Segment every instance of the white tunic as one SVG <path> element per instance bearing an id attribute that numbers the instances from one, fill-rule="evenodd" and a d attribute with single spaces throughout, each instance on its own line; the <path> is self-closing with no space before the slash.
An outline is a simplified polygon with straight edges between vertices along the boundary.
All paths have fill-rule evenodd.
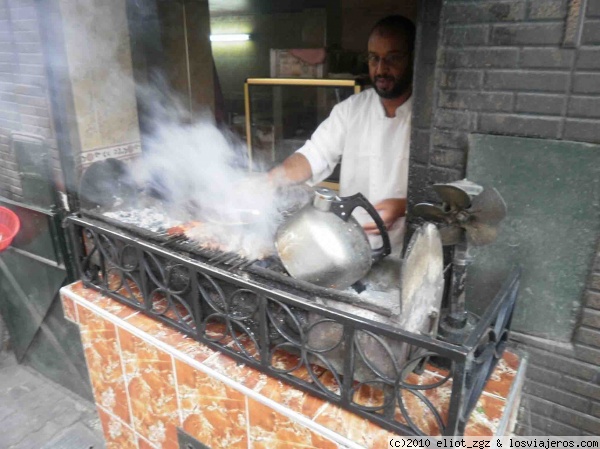
<path id="1" fill-rule="evenodd" d="M 298 150 L 309 162 L 314 176 L 308 181 L 311 185 L 321 182 L 330 175 L 338 162 L 343 157 L 340 176 L 340 197 L 348 196 L 360 192 L 374 205 L 387 198 L 407 198 L 408 168 L 412 107 L 412 97 L 397 109 L 395 118 L 386 117 L 384 108 L 379 97 L 374 89 L 368 89 L 345 100 L 334 107 L 330 115 L 317 129 L 303 147 Z M 404 217 L 395 222 L 389 233 L 395 254 L 401 250 L 404 231 Z M 355 217 L 362 223 L 373 221 L 366 214 L 358 213 Z M 379 238 L 371 239 L 371 244 L 377 246 Z"/>

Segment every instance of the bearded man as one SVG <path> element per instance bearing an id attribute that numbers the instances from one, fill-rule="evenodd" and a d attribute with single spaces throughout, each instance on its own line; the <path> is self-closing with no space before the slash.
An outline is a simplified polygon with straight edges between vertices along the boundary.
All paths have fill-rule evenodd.
<path id="1" fill-rule="evenodd" d="M 340 176 L 340 196 L 345 197 L 360 192 L 375 206 L 388 230 L 394 253 L 401 250 L 404 231 L 404 218 L 406 211 L 407 184 L 412 105 L 412 87 L 415 28 L 411 20 L 395 15 L 379 20 L 371 30 L 368 41 L 368 56 L 369 74 L 374 87 L 350 97 L 334 107 L 330 115 L 317 129 L 303 147 L 269 172 L 269 177 L 275 185 L 306 182 L 312 185 L 319 183 L 330 175 L 338 163 L 342 160 Z M 367 214 L 354 214 L 367 232 L 380 239 L 377 228 Z M 372 245 L 379 246 L 377 242 L 372 240 Z"/>

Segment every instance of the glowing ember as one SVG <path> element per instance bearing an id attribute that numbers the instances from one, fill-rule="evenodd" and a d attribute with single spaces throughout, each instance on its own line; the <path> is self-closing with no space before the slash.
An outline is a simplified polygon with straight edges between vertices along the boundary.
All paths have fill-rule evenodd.
<path id="1" fill-rule="evenodd" d="M 187 223 L 177 225 L 167 230 L 167 234 L 172 235 L 183 235 L 188 239 L 197 243 L 200 248 L 225 252 L 237 253 L 240 257 L 244 257 L 250 259 L 262 259 L 274 254 L 275 250 L 272 240 L 266 241 L 256 236 L 249 227 L 249 225 L 241 224 L 233 224 L 229 225 L 221 223 L 211 223 L 194 221 Z"/>

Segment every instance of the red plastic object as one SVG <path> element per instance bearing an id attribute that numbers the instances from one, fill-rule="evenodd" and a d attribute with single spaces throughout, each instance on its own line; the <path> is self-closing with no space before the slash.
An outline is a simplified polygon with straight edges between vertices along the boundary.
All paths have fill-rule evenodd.
<path id="1" fill-rule="evenodd" d="M 20 227 L 20 221 L 17 215 L 12 211 L 4 207 L 0 207 L 0 252 L 5 250 L 11 243 L 13 239 L 19 231 Z"/>

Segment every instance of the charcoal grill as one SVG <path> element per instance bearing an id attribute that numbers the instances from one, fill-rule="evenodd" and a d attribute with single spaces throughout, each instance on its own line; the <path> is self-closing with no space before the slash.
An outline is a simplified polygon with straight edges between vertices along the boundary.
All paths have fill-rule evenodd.
<path id="1" fill-rule="evenodd" d="M 486 382 L 504 352 L 521 273 L 517 268 L 510 274 L 477 324 L 461 344 L 452 344 L 424 335 L 412 334 L 386 322 L 393 312 L 389 308 L 363 299 L 357 294 L 320 287 L 288 277 L 275 259 L 248 260 L 236 254 L 204 249 L 180 236 L 173 237 L 120 222 L 91 211 L 83 211 L 66 219 L 81 280 L 85 286 L 93 288 L 178 330 L 184 334 L 243 363 L 366 418 L 387 429 L 405 435 L 426 435 L 406 407 L 407 397 L 419 401 L 435 420 L 440 435 L 461 435 Z M 448 368 L 435 383 L 421 385 L 412 381 L 411 372 L 431 359 Z M 319 326 L 335 326 L 340 339 L 327 347 L 311 346 L 310 333 Z M 385 370 L 364 351 L 365 340 L 388 356 L 391 369 Z M 451 388 L 450 400 L 441 408 L 435 408 L 427 394 L 439 388 Z M 273 363 L 274 356 L 281 351 L 297 355 L 298 365 L 284 370 Z M 350 305 L 374 312 L 383 318 L 379 322 L 340 310 L 340 304 Z M 359 388 L 378 389 L 380 400 L 365 405 L 356 399 Z M 390 346 L 394 344 L 410 345 L 412 356 L 409 360 L 398 360 Z M 317 366 L 331 370 L 335 385 L 321 383 Z M 310 375 L 308 380 L 295 375 L 299 367 L 305 367 Z M 310 314 L 321 318 L 309 323 L 306 318 Z M 370 374 L 357 379 L 357 371 Z M 222 330 L 215 334 L 215 326 Z"/>

